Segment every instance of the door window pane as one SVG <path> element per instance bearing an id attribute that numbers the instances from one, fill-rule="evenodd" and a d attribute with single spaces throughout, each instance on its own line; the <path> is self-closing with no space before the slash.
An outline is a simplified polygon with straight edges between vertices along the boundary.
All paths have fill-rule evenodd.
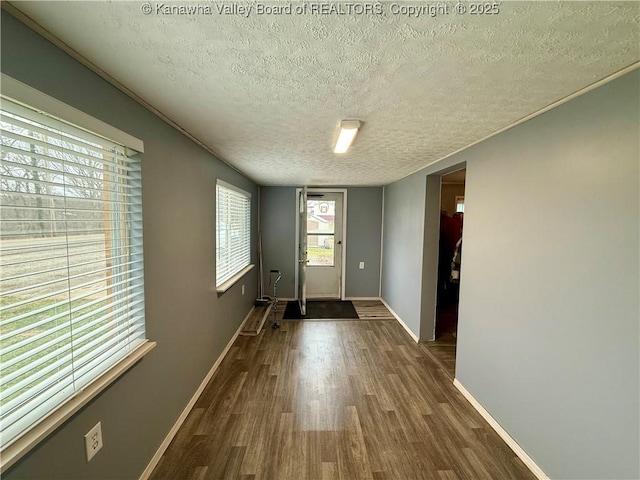
<path id="1" fill-rule="evenodd" d="M 333 236 L 308 235 L 308 251 L 307 249 L 308 266 L 334 266 L 334 256 L 335 252 Z"/>
<path id="2" fill-rule="evenodd" d="M 308 266 L 333 266 L 335 253 L 334 237 L 335 231 L 335 200 L 307 200 L 307 244 Z"/>
<path id="3" fill-rule="evenodd" d="M 335 212 L 335 201 L 315 200 L 307 200 L 307 233 L 312 234 L 334 234 Z"/>

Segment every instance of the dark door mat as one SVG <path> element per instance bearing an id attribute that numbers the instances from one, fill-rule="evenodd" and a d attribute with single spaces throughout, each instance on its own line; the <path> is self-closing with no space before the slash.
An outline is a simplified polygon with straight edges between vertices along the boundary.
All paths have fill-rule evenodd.
<path id="1" fill-rule="evenodd" d="M 306 306 L 306 316 L 301 314 L 298 301 L 288 301 L 284 312 L 283 319 L 287 320 L 302 319 L 359 319 L 358 315 L 351 301 L 307 301 Z"/>

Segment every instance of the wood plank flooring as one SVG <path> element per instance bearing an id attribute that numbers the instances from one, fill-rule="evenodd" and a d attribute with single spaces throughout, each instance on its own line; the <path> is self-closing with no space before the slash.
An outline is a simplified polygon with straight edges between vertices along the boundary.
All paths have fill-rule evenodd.
<path id="1" fill-rule="evenodd" d="M 452 379 L 455 378 L 455 369 L 457 340 L 455 335 L 457 330 L 458 316 L 458 307 L 457 302 L 437 310 L 436 317 L 435 340 L 422 343 L 424 349 L 438 362 L 439 362 Z"/>
<path id="2" fill-rule="evenodd" d="M 442 367 L 448 374 L 452 381 L 455 377 L 456 352 L 457 344 L 456 337 L 455 339 L 451 334 L 445 335 L 433 341 L 428 341 L 420 344 L 420 346 L 426 350 Z"/>
<path id="3" fill-rule="evenodd" d="M 239 336 L 150 477 L 154 480 L 250 479 L 255 480 L 408 479 L 535 479 L 533 475 L 453 386 L 446 372 L 416 344 L 395 320 L 385 320 L 379 305 L 353 302 L 359 312 L 368 313 L 373 319 L 326 321 L 280 321 L 280 329 L 264 328 L 257 337 Z M 283 308 L 279 305 L 275 313 L 281 317 Z"/>
<path id="4" fill-rule="evenodd" d="M 260 333 L 272 308 L 272 303 L 267 304 L 257 305 L 250 312 L 243 325 L 240 335 L 255 336 Z"/>
<path id="5" fill-rule="evenodd" d="M 361 300 L 357 301 L 352 301 L 360 319 L 367 320 L 395 320 L 393 316 L 381 301 L 377 300 Z"/>

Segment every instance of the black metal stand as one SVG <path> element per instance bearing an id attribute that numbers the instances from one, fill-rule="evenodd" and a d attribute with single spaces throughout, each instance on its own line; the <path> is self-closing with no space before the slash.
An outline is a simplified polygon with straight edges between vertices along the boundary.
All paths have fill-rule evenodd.
<path id="1" fill-rule="evenodd" d="M 272 329 L 276 329 L 281 328 L 277 321 L 276 309 L 278 302 L 277 291 L 277 287 L 278 283 L 281 279 L 281 272 L 278 270 L 270 270 L 270 284 L 273 277 L 275 274 L 275 280 L 273 283 L 273 291 L 272 306 L 273 316 L 274 320 L 271 326 Z"/>

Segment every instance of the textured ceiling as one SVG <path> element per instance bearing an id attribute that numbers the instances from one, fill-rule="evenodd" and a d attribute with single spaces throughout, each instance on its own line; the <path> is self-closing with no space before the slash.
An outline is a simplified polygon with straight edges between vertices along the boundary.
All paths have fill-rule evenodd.
<path id="1" fill-rule="evenodd" d="M 199 139 L 229 163 L 263 185 L 383 185 L 403 177 L 639 60 L 640 3 L 636 2 L 501 2 L 496 15 L 470 15 L 472 4 L 466 3 L 467 14 L 454 14 L 455 3 L 448 3 L 449 14 L 409 16 L 393 12 L 391 2 L 380 3 L 381 15 L 317 13 L 269 15 L 257 13 L 258 2 L 238 3 L 253 6 L 250 16 L 217 13 L 220 6 L 232 6 L 232 2 L 164 2 L 164 5 L 200 6 L 196 15 L 162 14 L 162 2 L 150 2 L 151 14 L 143 15 L 143 2 L 15 2 L 11 3 Z M 344 156 L 333 155 L 332 146 L 340 119 L 357 118 L 365 123 L 351 150 Z M 408 2 L 399 5 L 419 7 L 428 3 Z"/>

